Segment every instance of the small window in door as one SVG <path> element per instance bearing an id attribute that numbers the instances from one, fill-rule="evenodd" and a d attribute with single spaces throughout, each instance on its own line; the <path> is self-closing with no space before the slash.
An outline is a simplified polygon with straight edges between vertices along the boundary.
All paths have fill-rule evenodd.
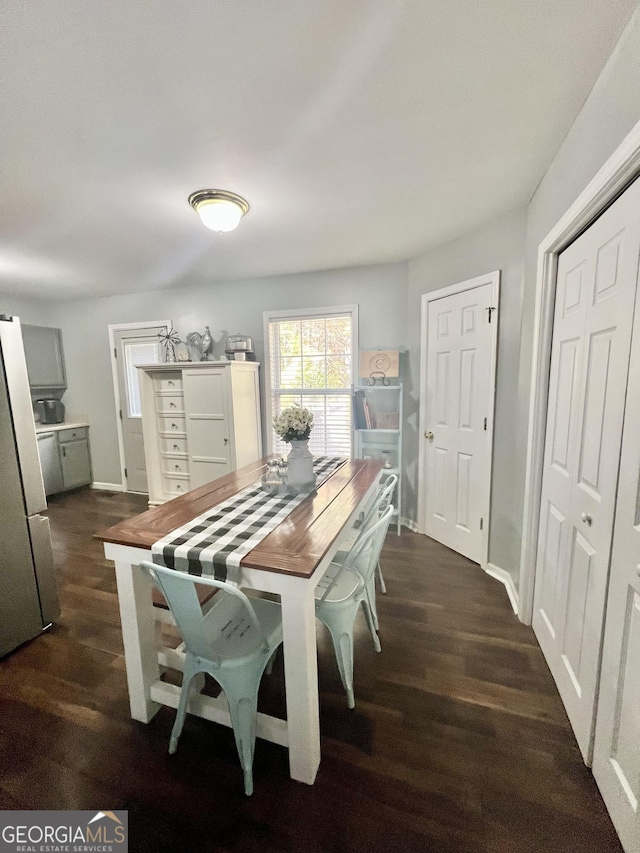
<path id="1" fill-rule="evenodd" d="M 141 418 L 141 405 L 138 372 L 136 365 L 157 363 L 158 359 L 158 344 L 153 341 L 145 342 L 125 341 L 123 343 L 123 350 L 125 370 L 124 369 L 126 387 L 127 411 L 129 417 Z"/>

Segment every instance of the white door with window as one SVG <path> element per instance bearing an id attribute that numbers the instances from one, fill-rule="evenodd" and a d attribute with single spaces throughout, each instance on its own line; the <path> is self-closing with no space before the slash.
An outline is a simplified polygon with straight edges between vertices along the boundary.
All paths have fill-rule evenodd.
<path id="1" fill-rule="evenodd" d="M 148 493 L 142 425 L 140 393 L 137 365 L 159 363 L 164 360 L 162 346 L 157 333 L 167 331 L 167 325 L 149 327 L 126 328 L 114 331 L 113 335 L 119 395 L 119 407 L 118 416 L 120 420 L 126 491 Z"/>
<path id="2" fill-rule="evenodd" d="M 631 336 L 640 243 L 640 181 L 635 184 L 559 256 L 544 459 L 533 622 L 535 633 L 554 677 L 586 763 L 591 761 L 604 612 L 608 579 Z"/>
<path id="3" fill-rule="evenodd" d="M 291 447 L 276 436 L 271 426 L 272 418 L 288 407 L 298 405 L 308 408 L 315 416 L 309 444 L 312 455 L 352 456 L 352 394 L 354 355 L 357 351 L 357 306 L 341 307 L 300 311 L 265 313 L 265 339 L 267 346 L 267 443 L 271 451 L 286 455 Z"/>
<path id="4" fill-rule="evenodd" d="M 421 417 L 421 531 L 459 553 L 480 564 L 486 564 L 487 535 L 490 489 L 497 334 L 497 308 L 499 277 L 498 272 L 423 296 L 423 348 L 422 352 L 423 406 Z"/>

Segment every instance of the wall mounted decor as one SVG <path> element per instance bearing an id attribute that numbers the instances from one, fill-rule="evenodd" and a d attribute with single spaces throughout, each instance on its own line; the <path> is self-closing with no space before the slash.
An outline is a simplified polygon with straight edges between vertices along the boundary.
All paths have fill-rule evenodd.
<path id="1" fill-rule="evenodd" d="M 399 377 L 399 350 L 375 350 L 373 351 L 361 351 L 360 356 L 359 373 L 360 377 L 366 380 L 369 385 L 374 385 L 377 379 L 385 385 L 390 385 L 389 377 Z"/>

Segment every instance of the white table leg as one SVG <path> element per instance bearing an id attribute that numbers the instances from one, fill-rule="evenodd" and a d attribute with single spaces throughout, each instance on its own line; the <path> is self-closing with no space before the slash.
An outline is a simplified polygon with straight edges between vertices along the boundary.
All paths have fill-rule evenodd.
<path id="1" fill-rule="evenodd" d="M 293 779 L 310 785 L 314 783 L 320 761 L 320 741 L 315 608 L 313 584 L 301 578 L 288 578 L 286 584 L 289 590 L 281 592 L 284 662 L 288 729 L 290 774 Z"/>
<path id="2" fill-rule="evenodd" d="M 150 687 L 160 676 L 152 600 L 152 588 L 150 582 L 138 567 L 126 562 L 115 561 L 116 574 L 131 714 L 134 719 L 147 723 L 152 719 L 161 706 L 150 699 Z"/>

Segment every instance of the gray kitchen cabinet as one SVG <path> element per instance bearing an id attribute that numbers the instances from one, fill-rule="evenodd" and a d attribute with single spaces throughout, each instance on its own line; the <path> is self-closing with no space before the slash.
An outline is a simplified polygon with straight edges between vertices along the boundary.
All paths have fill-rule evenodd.
<path id="1" fill-rule="evenodd" d="M 75 428 L 59 431 L 58 435 L 64 490 L 90 483 L 92 479 L 89 446 L 86 428 Z"/>
<path id="2" fill-rule="evenodd" d="M 38 445 L 46 496 L 92 483 L 92 475 L 88 434 L 88 427 L 73 427 L 73 428 L 44 431 L 38 430 Z"/>
<path id="3" fill-rule="evenodd" d="M 30 389 L 40 392 L 52 392 L 58 389 L 62 390 L 67 388 L 61 329 L 23 324 L 22 333 L 25 351 Z"/>
<path id="4" fill-rule="evenodd" d="M 62 491 L 64 487 L 58 440 L 56 432 L 37 433 L 38 448 L 46 496 Z"/>

